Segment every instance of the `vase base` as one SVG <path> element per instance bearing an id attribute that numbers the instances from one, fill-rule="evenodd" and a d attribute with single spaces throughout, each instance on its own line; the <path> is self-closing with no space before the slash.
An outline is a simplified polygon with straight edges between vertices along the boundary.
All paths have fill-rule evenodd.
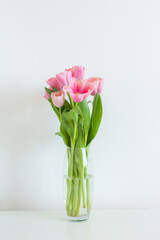
<path id="1" fill-rule="evenodd" d="M 67 216 L 67 218 L 66 216 L 67 220 L 74 221 L 84 221 L 88 219 L 89 218 L 89 214 L 85 215 L 73 217 L 75 216 Z"/>

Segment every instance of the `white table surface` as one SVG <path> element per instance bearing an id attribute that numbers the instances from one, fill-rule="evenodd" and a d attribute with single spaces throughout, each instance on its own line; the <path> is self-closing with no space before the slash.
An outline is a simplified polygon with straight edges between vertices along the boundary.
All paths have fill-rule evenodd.
<path id="1" fill-rule="evenodd" d="M 90 216 L 89 220 L 81 222 L 72 222 L 65 219 L 65 213 L 62 211 L 0 211 L 0 240 L 52 240 L 73 240 L 88 240 L 92 239 L 99 240 L 103 239 L 106 240 L 114 240 L 112 239 L 123 240 L 160 240 L 160 210 L 93 210 Z"/>

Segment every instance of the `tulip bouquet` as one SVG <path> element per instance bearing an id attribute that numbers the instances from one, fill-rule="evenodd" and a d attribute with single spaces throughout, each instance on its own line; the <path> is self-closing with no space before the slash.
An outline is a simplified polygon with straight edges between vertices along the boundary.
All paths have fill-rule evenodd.
<path id="1" fill-rule="evenodd" d="M 63 72 L 58 74 L 54 77 L 47 80 L 48 88 L 45 88 L 45 93 L 44 97 L 49 101 L 60 122 L 60 131 L 54 134 L 61 136 L 67 148 L 68 168 L 67 188 L 66 207 L 68 216 L 79 216 L 80 210 L 81 198 L 83 201 L 83 208 L 86 208 L 88 213 L 90 211 L 89 179 L 86 182 L 86 194 L 85 191 L 83 179 L 87 179 L 87 164 L 84 164 L 84 154 L 82 149 L 86 149 L 85 156 L 88 157 L 89 147 L 92 141 L 96 135 L 102 118 L 102 104 L 100 95 L 103 87 L 103 79 L 98 77 L 93 77 L 86 79 L 84 78 L 85 72 L 85 68 L 81 66 L 77 66 L 67 69 Z M 94 97 L 93 99 L 92 108 L 90 109 L 89 105 L 92 101 L 87 101 L 87 99 L 90 95 Z"/>

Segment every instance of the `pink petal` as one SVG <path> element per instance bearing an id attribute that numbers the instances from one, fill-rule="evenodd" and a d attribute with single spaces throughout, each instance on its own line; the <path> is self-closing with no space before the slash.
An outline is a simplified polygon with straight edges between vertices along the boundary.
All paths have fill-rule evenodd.
<path id="1" fill-rule="evenodd" d="M 66 76 L 67 84 L 69 84 L 70 80 L 72 77 L 72 71 L 66 71 Z"/>
<path id="2" fill-rule="evenodd" d="M 65 70 L 67 71 L 71 71 L 72 73 L 72 77 L 74 77 L 78 79 L 78 80 L 83 79 L 84 79 L 85 72 L 85 68 L 81 66 L 75 66 L 73 67 Z"/>
<path id="3" fill-rule="evenodd" d="M 53 86 L 55 88 L 57 88 L 55 89 L 60 90 L 60 86 L 57 79 L 55 78 L 51 78 L 46 81 L 47 83 L 50 87 L 51 90 Z"/>
<path id="4" fill-rule="evenodd" d="M 74 77 L 72 77 L 69 82 L 69 86 L 73 91 L 74 92 L 76 93 L 77 91 L 77 86 L 79 81 Z"/>
<path id="5" fill-rule="evenodd" d="M 89 92 L 83 93 L 83 100 L 86 99 L 90 94 L 91 96 L 92 90 L 87 91 Z"/>
<path id="6" fill-rule="evenodd" d="M 80 102 L 87 98 L 94 90 L 96 87 L 93 83 L 89 82 L 86 80 L 77 80 L 76 78 L 72 78 L 70 81 L 69 86 L 64 86 L 63 90 L 69 93 L 71 97 L 74 102 Z"/>
<path id="7" fill-rule="evenodd" d="M 64 86 L 63 89 L 63 91 L 70 93 L 73 93 L 73 90 L 69 87 L 68 86 Z"/>
<path id="8" fill-rule="evenodd" d="M 57 74 L 56 77 L 57 80 L 60 88 L 60 90 L 62 90 L 64 85 L 67 85 L 66 72 L 64 72 Z"/>
<path id="9" fill-rule="evenodd" d="M 44 98 L 48 100 L 49 100 L 49 96 L 50 97 L 48 93 L 46 92 L 48 91 L 45 91 Z"/>
<path id="10" fill-rule="evenodd" d="M 84 79 L 85 72 L 85 68 L 81 66 L 75 66 L 73 67 L 72 68 L 72 76 L 75 77 L 79 80 Z"/>
<path id="11" fill-rule="evenodd" d="M 98 93 L 101 94 L 103 86 L 104 79 L 100 78 L 100 80 L 98 88 Z"/>
<path id="12" fill-rule="evenodd" d="M 80 91 L 81 93 L 85 93 L 89 91 L 91 91 L 92 92 L 96 87 L 94 83 L 89 82 L 86 80 L 80 80 L 79 83 L 80 87 Z"/>
<path id="13" fill-rule="evenodd" d="M 52 92 L 51 94 L 51 98 L 54 105 L 59 108 L 63 106 L 65 99 L 65 95 L 64 91 L 60 91 L 56 92 Z"/>
<path id="14" fill-rule="evenodd" d="M 104 80 L 101 78 L 97 77 L 93 77 L 86 80 L 91 83 L 92 83 L 96 86 L 94 90 L 95 91 L 92 91 L 91 95 L 94 95 L 92 96 L 96 95 L 97 91 L 99 94 L 102 92 L 103 82 Z"/>
<path id="15" fill-rule="evenodd" d="M 83 94 L 80 94 L 70 93 L 70 96 L 74 102 L 80 102 L 84 100 L 84 98 Z"/>

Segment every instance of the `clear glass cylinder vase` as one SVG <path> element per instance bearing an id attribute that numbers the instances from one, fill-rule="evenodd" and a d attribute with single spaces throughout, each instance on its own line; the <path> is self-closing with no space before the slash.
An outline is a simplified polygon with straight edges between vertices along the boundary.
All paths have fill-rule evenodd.
<path id="1" fill-rule="evenodd" d="M 75 221 L 82 221 L 88 219 L 89 215 L 90 215 L 91 207 L 93 199 L 93 189 L 94 185 L 93 168 L 93 161 L 91 157 L 90 156 L 90 149 L 88 148 L 71 148 L 67 147 L 64 162 L 64 194 L 66 210 L 67 215 L 67 219 Z"/>

